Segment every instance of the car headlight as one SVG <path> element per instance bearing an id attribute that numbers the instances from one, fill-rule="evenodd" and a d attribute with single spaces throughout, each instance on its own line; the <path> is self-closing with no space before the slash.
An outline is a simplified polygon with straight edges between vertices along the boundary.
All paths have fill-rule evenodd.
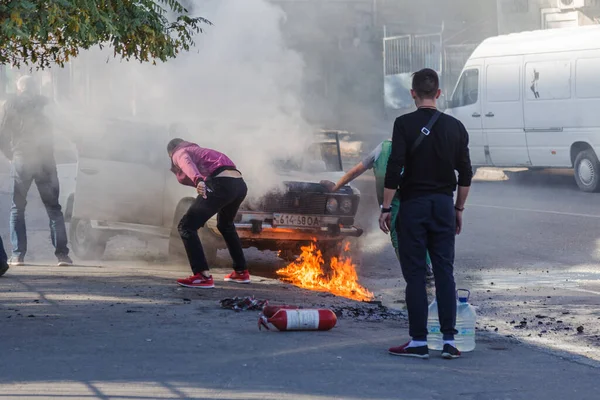
<path id="1" fill-rule="evenodd" d="M 353 206 L 352 200 L 348 198 L 342 200 L 340 205 L 340 209 L 342 213 L 347 214 L 351 213 Z"/>
<path id="2" fill-rule="evenodd" d="M 338 206 L 339 208 L 338 201 L 334 198 L 329 198 L 327 202 L 326 207 L 327 212 L 331 213 L 332 214 L 338 211 Z"/>

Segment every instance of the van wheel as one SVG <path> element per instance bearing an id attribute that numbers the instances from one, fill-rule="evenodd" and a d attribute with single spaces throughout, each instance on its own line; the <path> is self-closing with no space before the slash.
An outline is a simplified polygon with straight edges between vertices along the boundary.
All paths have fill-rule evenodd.
<path id="1" fill-rule="evenodd" d="M 576 182 L 580 189 L 585 192 L 596 192 L 600 191 L 600 164 L 594 150 L 589 149 L 579 153 L 574 164 L 574 173 Z"/>
<path id="2" fill-rule="evenodd" d="M 83 260 L 97 260 L 101 258 L 105 251 L 108 239 L 101 234 L 91 226 L 91 222 L 88 220 L 72 219 L 69 233 L 70 241 L 73 251 L 77 257 Z"/>
<path id="3" fill-rule="evenodd" d="M 169 259 L 174 262 L 181 263 L 188 261 L 184 245 L 178 230 L 178 226 L 179 222 L 187 210 L 187 207 L 180 207 L 174 219 L 170 234 L 168 251 L 169 253 Z M 199 230 L 198 232 L 206 258 L 209 267 L 215 265 L 217 258 L 217 252 L 218 248 L 208 229 L 204 227 Z"/>

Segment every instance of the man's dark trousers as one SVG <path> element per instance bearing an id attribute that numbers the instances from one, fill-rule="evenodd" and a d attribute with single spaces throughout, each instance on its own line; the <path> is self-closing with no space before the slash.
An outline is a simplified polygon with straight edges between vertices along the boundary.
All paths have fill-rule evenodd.
<path id="1" fill-rule="evenodd" d="M 23 259 L 27 251 L 27 239 L 25 219 L 26 198 L 32 183 L 36 183 L 42 201 L 46 209 L 50 223 L 51 238 L 57 256 L 67 256 L 69 252 L 67 245 L 67 236 L 64 218 L 59 201 L 59 183 L 56 166 L 53 156 L 44 157 L 38 156 L 23 157 L 16 154 L 11 163 L 13 182 L 13 201 L 10 219 L 12 250 L 13 256 Z"/>
<path id="2" fill-rule="evenodd" d="M 456 219 L 453 197 L 445 194 L 428 194 L 403 201 L 396 227 L 399 233 L 400 241 L 400 259 L 403 275 L 407 284 L 406 291 L 406 301 L 409 317 L 409 333 L 413 340 L 420 341 L 425 341 L 428 333 L 427 328 L 428 306 L 426 287 L 426 253 L 428 249 L 431 259 L 434 273 L 441 331 L 445 340 L 453 340 L 456 333 L 455 327 L 456 319 L 456 299 L 453 269 L 455 249 Z"/>

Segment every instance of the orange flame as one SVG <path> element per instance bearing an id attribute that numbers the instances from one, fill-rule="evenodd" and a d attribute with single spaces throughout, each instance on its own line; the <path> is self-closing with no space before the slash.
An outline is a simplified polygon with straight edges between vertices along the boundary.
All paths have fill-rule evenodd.
<path id="1" fill-rule="evenodd" d="M 359 284 L 356 270 L 350 256 L 343 256 L 339 258 L 333 257 L 330 262 L 331 272 L 328 277 L 322 268 L 325 263 L 321 252 L 317 247 L 315 243 L 310 244 L 301 248 L 302 252 L 298 259 L 285 268 L 279 269 L 276 273 L 281 276 L 282 281 L 287 282 L 306 289 L 318 291 L 326 291 L 336 295 L 360 301 L 368 301 L 374 298 L 374 294 Z M 344 253 L 349 252 L 350 248 L 349 242 L 344 247 Z"/>

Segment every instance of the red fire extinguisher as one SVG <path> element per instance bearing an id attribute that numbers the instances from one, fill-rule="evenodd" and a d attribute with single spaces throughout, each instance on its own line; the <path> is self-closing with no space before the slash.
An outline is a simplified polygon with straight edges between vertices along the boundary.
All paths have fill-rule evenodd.
<path id="1" fill-rule="evenodd" d="M 293 305 L 271 305 L 267 304 L 263 307 L 262 314 L 262 315 L 268 318 L 270 318 L 274 316 L 276 312 L 282 309 L 286 309 L 293 310 L 301 309 L 302 307 L 297 306 Z"/>
<path id="2" fill-rule="evenodd" d="M 262 314 L 259 318 L 258 325 L 260 330 L 264 327 L 269 330 L 269 323 L 276 327 L 280 331 L 327 331 L 332 329 L 337 323 L 337 318 L 334 312 L 328 309 L 279 309 L 272 317 L 268 317 Z"/>

